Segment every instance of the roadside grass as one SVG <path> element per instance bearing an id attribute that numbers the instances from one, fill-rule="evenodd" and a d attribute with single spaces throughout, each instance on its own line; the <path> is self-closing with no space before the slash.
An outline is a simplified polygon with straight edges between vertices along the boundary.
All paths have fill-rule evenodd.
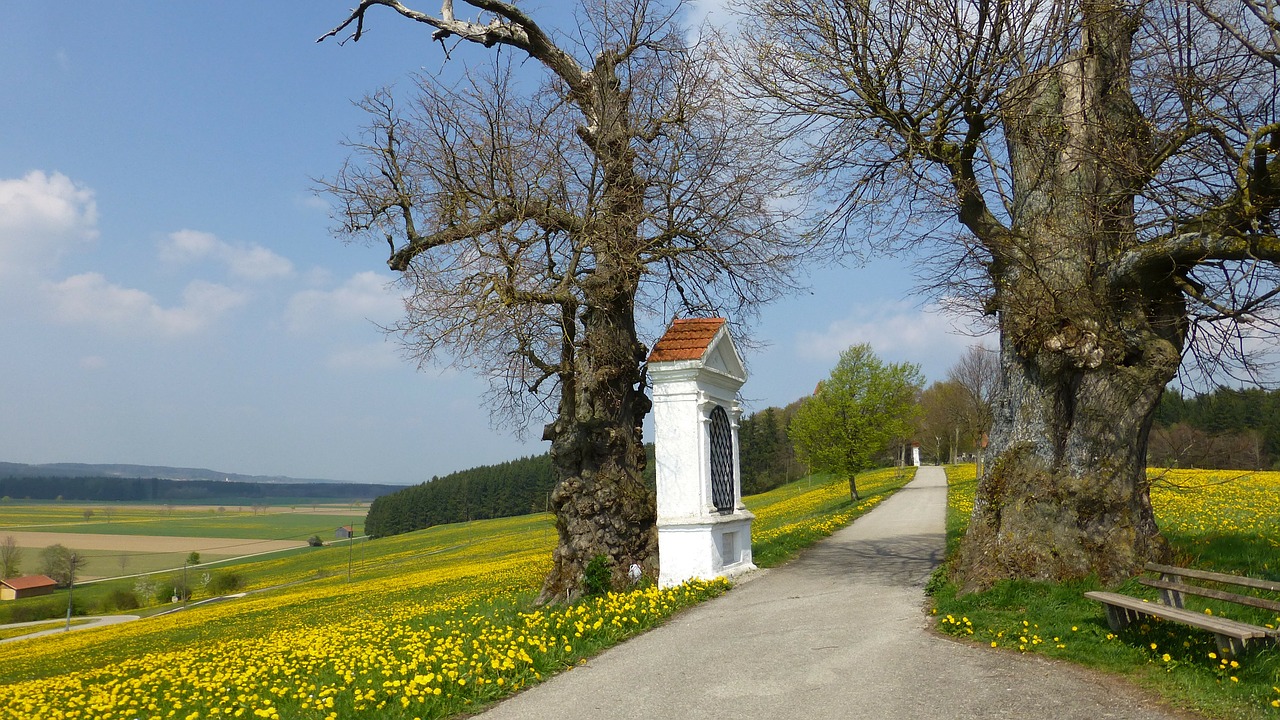
<path id="1" fill-rule="evenodd" d="M 0 719 L 37 717 L 88 718 L 246 717 L 339 720 L 345 718 L 443 718 L 468 713 L 556 672 L 572 668 L 600 650 L 659 623 L 680 609 L 726 591 L 728 582 L 693 583 L 662 591 L 649 584 L 570 605 L 534 606 L 533 600 L 549 566 L 556 539 L 552 515 L 542 514 L 435 527 L 400 536 L 308 549 L 290 557 L 239 563 L 226 569 L 239 574 L 249 594 L 134 622 L 0 645 Z M 829 534 L 906 482 L 911 475 L 888 471 L 859 476 L 864 501 L 849 503 L 846 482 L 823 478 L 808 479 L 745 501 L 757 514 L 762 540 L 754 552 L 780 562 L 796 549 Z"/>
<path id="2" fill-rule="evenodd" d="M 1176 623 L 1155 620 L 1111 633 L 1100 605 L 1082 597 L 1085 591 L 1100 588 L 1097 582 L 1052 583 L 1019 581 L 1002 582 L 986 592 L 957 597 L 957 588 L 945 580 L 945 565 L 930 583 L 939 630 L 1005 651 L 1039 654 L 1125 675 L 1177 705 L 1217 718 L 1255 719 L 1280 717 L 1280 647 L 1257 649 L 1237 658 L 1221 657 L 1208 633 Z M 1276 580 L 1280 561 L 1280 474 L 1174 470 L 1152 472 L 1152 502 L 1159 522 L 1174 549 L 1178 564 Z M 969 521 L 976 484 L 973 465 L 947 467 L 949 487 L 947 523 L 948 556 L 953 552 Z M 1278 616 L 1187 596 L 1187 608 L 1276 627 L 1280 626 Z M 1158 593 L 1131 580 L 1117 591 L 1155 601 Z"/>
<path id="3" fill-rule="evenodd" d="M 44 631 L 64 628 L 68 625 L 64 619 L 59 621 L 52 621 L 18 627 L 0 628 L 0 640 L 4 640 Z M 73 619 L 69 622 L 71 627 L 87 624 L 91 620 L 83 619 Z"/>
<path id="4" fill-rule="evenodd" d="M 826 475 L 814 475 L 764 493 L 744 498 L 744 503 L 756 516 L 752 529 L 753 561 L 758 567 L 774 567 L 787 561 L 800 551 L 848 524 L 871 509 L 913 479 L 915 467 L 879 469 L 859 474 L 857 480 L 861 500 L 855 503 L 851 499 L 847 480 Z"/>

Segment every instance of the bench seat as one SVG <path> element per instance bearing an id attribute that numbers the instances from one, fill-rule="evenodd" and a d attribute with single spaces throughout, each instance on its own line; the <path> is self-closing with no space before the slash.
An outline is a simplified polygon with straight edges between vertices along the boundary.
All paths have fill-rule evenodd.
<path id="1" fill-rule="evenodd" d="M 1178 622 L 1212 632 L 1220 651 L 1234 655 L 1240 655 L 1251 642 L 1270 641 L 1280 638 L 1280 631 L 1158 603 L 1154 603 L 1122 594 L 1100 591 L 1084 592 L 1085 597 L 1103 604 L 1106 610 L 1108 623 L 1113 631 L 1119 631 L 1144 615 Z"/>

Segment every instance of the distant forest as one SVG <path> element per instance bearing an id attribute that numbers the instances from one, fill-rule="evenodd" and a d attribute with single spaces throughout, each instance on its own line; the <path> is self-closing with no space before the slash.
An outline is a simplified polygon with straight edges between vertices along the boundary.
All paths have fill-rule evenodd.
<path id="1" fill-rule="evenodd" d="M 460 471 L 379 497 L 371 504 L 366 520 L 365 531 L 373 537 L 389 536 L 442 524 L 543 512 L 549 508 L 549 498 L 555 479 L 549 456 L 544 454 Z M 739 430 L 741 471 L 744 495 L 763 492 L 802 476 L 805 471 L 797 462 L 791 444 L 786 435 L 786 427 L 796 408 L 795 404 L 784 409 L 770 408 L 742 419 Z M 652 488 L 656 480 L 653 447 L 649 445 L 645 480 Z"/>
<path id="2" fill-rule="evenodd" d="M 112 501 L 223 504 L 248 503 L 263 501 L 280 503 L 292 500 L 366 500 L 398 489 L 403 486 L 351 483 L 270 483 L 196 480 L 177 480 L 153 478 L 85 477 L 0 477 L 0 496 L 13 499 L 87 501 Z"/>
<path id="3" fill-rule="evenodd" d="M 1149 446 L 1148 462 L 1151 466 L 1234 469 L 1271 469 L 1280 467 L 1280 391 L 1220 387 L 1210 393 L 1188 397 L 1173 389 L 1167 389 L 1157 409 Z"/>
<path id="4" fill-rule="evenodd" d="M 482 466 L 453 473 L 376 498 L 370 506 L 365 522 L 365 532 L 373 537 L 389 536 L 442 524 L 527 514 L 546 510 L 549 504 L 549 495 L 554 484 L 554 476 L 549 455 L 544 454 L 492 465 Z"/>

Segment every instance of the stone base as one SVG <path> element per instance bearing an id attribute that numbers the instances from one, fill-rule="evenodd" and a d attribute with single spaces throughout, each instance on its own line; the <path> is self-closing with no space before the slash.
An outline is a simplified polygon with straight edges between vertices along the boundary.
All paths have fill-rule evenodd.
<path id="1" fill-rule="evenodd" d="M 659 558 L 660 562 L 659 585 L 667 588 L 695 578 L 708 580 L 720 577 L 731 577 L 756 569 L 752 561 L 751 536 L 751 525 L 754 515 L 744 509 L 731 514 L 658 521 Z"/>

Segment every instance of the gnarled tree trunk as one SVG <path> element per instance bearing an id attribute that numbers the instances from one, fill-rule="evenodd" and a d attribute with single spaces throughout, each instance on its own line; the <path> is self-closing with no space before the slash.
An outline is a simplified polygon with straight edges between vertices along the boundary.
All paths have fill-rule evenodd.
<path id="1" fill-rule="evenodd" d="M 547 428 L 546 437 L 552 440 L 550 453 L 558 480 L 551 497 L 559 540 L 553 555 L 554 565 L 543 586 L 539 600 L 571 599 L 581 594 L 584 568 L 596 555 L 606 555 L 615 585 L 621 584 L 633 563 L 652 575 L 657 569 L 656 499 L 643 480 L 646 459 L 641 425 L 652 404 L 644 392 L 640 369 L 646 350 L 636 337 L 633 306 L 636 283 L 625 273 L 599 268 L 588 293 L 588 308 L 583 315 L 583 351 L 575 355 L 576 372 L 564 381 L 557 420 Z"/>
<path id="2" fill-rule="evenodd" d="M 1130 41 L 1138 20 L 1134 11 L 1094 7 L 1086 13 L 1084 46 L 1075 58 L 1011 86 L 1002 101 L 1014 182 L 1014 238 L 1000 249 L 991 268 L 1001 332 L 1002 381 L 991 436 L 991 460 L 979 481 L 974 511 L 956 571 L 966 589 L 978 589 L 1004 578 L 1068 579 L 1096 575 L 1106 582 L 1124 579 L 1169 552 L 1152 513 L 1145 473 L 1147 440 L 1158 399 L 1178 369 L 1185 335 L 1186 308 L 1172 271 L 1139 281 L 1113 272 L 1124 250 L 1137 244 L 1133 199 L 1142 182 L 1144 127 L 1128 89 Z"/>

